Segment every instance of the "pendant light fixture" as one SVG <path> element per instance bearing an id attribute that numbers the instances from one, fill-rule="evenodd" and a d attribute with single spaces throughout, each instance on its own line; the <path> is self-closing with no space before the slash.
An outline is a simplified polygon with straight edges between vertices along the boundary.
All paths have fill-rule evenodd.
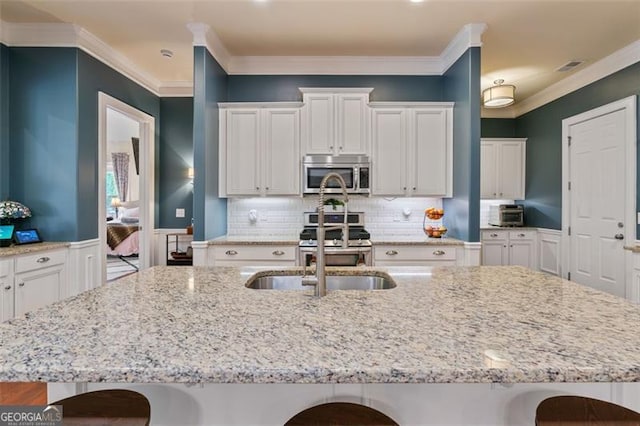
<path id="1" fill-rule="evenodd" d="M 485 108 L 499 108 L 509 106 L 515 102 L 514 96 L 515 90 L 515 85 L 504 85 L 504 80 L 499 79 L 494 81 L 495 86 L 493 86 L 483 91 L 483 104 Z"/>

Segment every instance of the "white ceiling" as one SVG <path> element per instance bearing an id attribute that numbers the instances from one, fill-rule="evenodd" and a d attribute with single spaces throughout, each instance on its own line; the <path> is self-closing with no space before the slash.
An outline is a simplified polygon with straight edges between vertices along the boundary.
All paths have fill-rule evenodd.
<path id="1" fill-rule="evenodd" d="M 193 72 L 193 36 L 187 28 L 187 23 L 200 22 L 209 25 L 231 56 L 439 56 L 458 32 L 468 23 L 487 23 L 487 29 L 482 36 L 482 88 L 489 87 L 498 77 L 516 86 L 516 101 L 520 102 L 549 86 L 640 39 L 640 0 L 502 0 L 430 0 L 415 4 L 407 0 L 108 0 L 0 0 L 0 19 L 10 23 L 55 22 L 74 23 L 98 37 L 156 79 L 165 83 L 191 81 Z M 570 60 L 584 60 L 584 64 L 569 72 L 561 73 L 554 71 Z M 168 60 L 160 54 L 160 48 L 174 51 L 174 57 Z"/>

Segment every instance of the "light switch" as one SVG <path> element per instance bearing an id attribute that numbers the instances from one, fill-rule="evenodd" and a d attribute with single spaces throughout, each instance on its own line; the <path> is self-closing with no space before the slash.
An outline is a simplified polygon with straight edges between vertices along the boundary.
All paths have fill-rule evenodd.
<path id="1" fill-rule="evenodd" d="M 640 212 L 638 212 L 637 215 L 637 223 L 640 224 Z"/>
<path id="2" fill-rule="evenodd" d="M 184 218 L 185 216 L 185 209 L 183 208 L 177 208 L 176 211 L 176 218 Z"/>

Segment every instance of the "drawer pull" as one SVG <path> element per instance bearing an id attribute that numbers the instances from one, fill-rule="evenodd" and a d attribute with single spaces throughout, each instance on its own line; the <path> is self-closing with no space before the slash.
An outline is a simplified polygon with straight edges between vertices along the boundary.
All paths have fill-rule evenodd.
<path id="1" fill-rule="evenodd" d="M 23 282 L 22 282 L 17 285 L 20 287 L 24 287 L 25 283 Z"/>
<path id="2" fill-rule="evenodd" d="M 518 233 L 518 237 L 525 237 L 525 234 L 524 233 L 520 233 L 519 235 Z"/>
<path id="3" fill-rule="evenodd" d="M 499 236 L 498 235 L 497 233 L 493 233 L 489 235 L 491 236 L 490 237 L 494 238 Z"/>
<path id="4" fill-rule="evenodd" d="M 446 254 L 446 252 L 442 250 L 436 250 L 432 253 L 437 256 L 441 256 L 445 254 Z"/>
<path id="5" fill-rule="evenodd" d="M 276 256 L 281 256 L 285 254 L 285 252 L 281 250 L 276 250 L 271 253 Z"/>
<path id="6" fill-rule="evenodd" d="M 45 263 L 49 261 L 50 259 L 49 257 L 45 256 L 43 257 L 42 257 L 36 260 L 37 263 Z"/>
<path id="7" fill-rule="evenodd" d="M 4 289 L 6 290 L 10 290 L 12 288 L 9 284 L 8 286 L 5 286 Z"/>
<path id="8" fill-rule="evenodd" d="M 228 250 L 224 253 L 227 255 L 236 255 L 239 253 L 235 250 Z"/>
<path id="9" fill-rule="evenodd" d="M 394 256 L 398 254 L 398 251 L 394 250 L 388 250 L 385 255 Z"/>

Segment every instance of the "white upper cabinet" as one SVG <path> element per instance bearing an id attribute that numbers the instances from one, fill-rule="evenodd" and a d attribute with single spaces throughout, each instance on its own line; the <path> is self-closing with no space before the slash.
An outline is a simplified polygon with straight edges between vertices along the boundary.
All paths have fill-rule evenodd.
<path id="1" fill-rule="evenodd" d="M 452 195 L 453 143 L 452 103 L 431 103 L 427 102 L 411 103 L 378 102 L 370 104 L 372 108 L 372 194 L 380 196 L 435 196 L 446 197 Z"/>
<path id="2" fill-rule="evenodd" d="M 220 104 L 220 196 L 295 195 L 300 195 L 300 104 L 290 104 L 272 103 L 252 104 Z"/>
<path id="3" fill-rule="evenodd" d="M 526 139 L 527 138 L 500 138 L 486 139 L 482 138 L 481 143 L 481 199 L 504 199 L 523 200 L 525 196 Z"/>
<path id="4" fill-rule="evenodd" d="M 368 105 L 371 88 L 299 88 L 303 94 L 302 141 L 302 155 L 321 154 L 333 155 L 348 154 L 369 154 L 369 110 Z"/>

